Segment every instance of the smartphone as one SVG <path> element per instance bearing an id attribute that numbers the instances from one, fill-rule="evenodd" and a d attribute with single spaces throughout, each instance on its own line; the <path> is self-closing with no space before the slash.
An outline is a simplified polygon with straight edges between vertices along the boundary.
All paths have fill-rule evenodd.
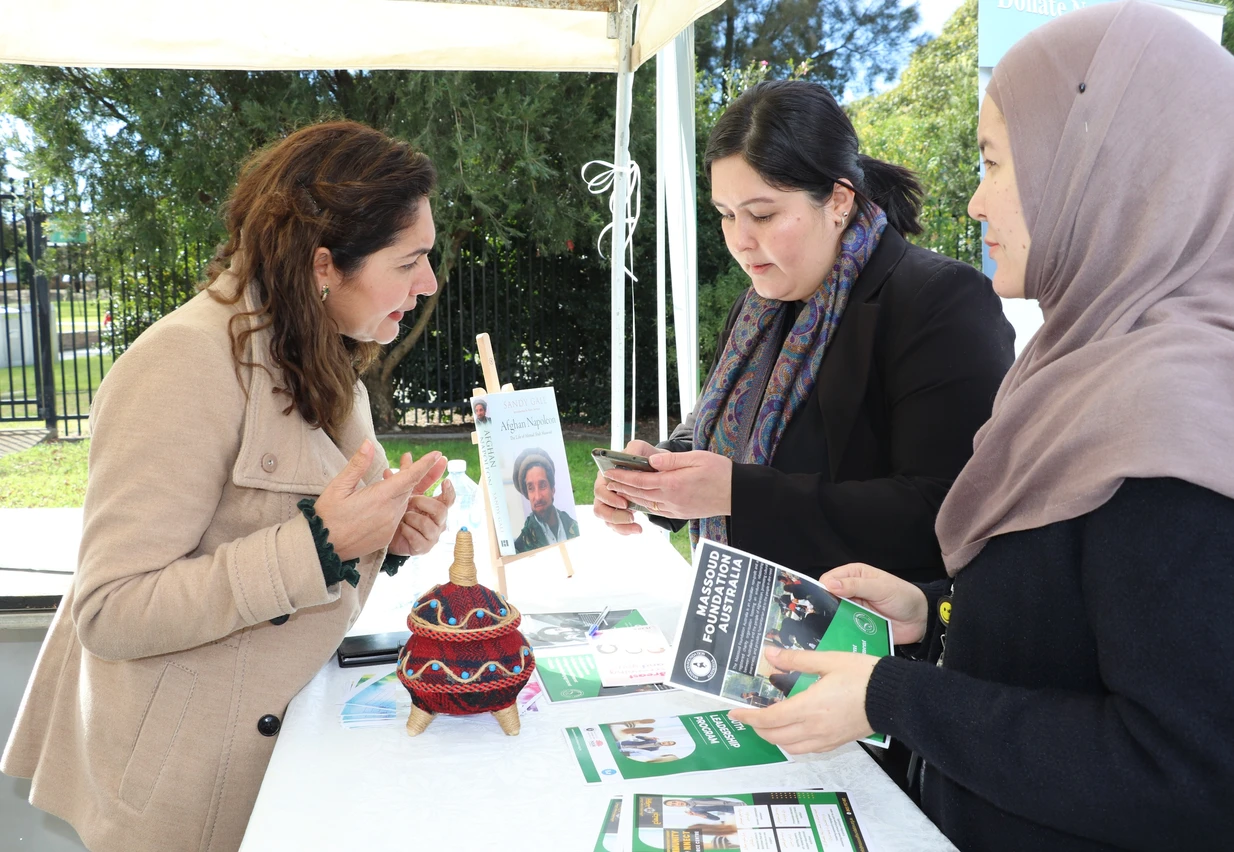
<path id="1" fill-rule="evenodd" d="M 399 653 L 410 637 L 410 630 L 388 633 L 351 636 L 345 637 L 336 652 L 338 665 L 342 667 L 364 666 L 397 661 Z"/>
<path id="2" fill-rule="evenodd" d="M 657 472 L 646 457 L 596 447 L 592 452 L 592 457 L 601 471 L 616 469 L 644 472 Z M 649 509 L 632 501 L 628 501 L 629 509 L 637 511 L 641 511 L 648 514 L 656 514 Z"/>

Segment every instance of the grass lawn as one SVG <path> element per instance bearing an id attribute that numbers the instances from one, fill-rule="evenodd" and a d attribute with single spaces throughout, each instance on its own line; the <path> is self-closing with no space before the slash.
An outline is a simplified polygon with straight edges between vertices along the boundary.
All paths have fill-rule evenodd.
<path id="1" fill-rule="evenodd" d="M 83 504 L 86 484 L 88 441 L 65 441 L 38 445 L 28 450 L 0 457 L 0 508 L 20 508 L 27 507 L 44 508 L 79 507 Z"/>
<path id="2" fill-rule="evenodd" d="M 37 445 L 29 450 L 0 457 L 0 508 L 37 507 L 80 507 L 84 500 L 89 442 L 84 440 Z M 467 459 L 469 477 L 479 480 L 478 450 L 468 439 L 440 440 L 388 440 L 383 445 L 391 464 L 397 465 L 403 452 L 411 452 L 414 458 L 435 450 L 451 458 Z M 590 511 L 596 469 L 590 455 L 594 441 L 565 441 L 576 505 L 580 512 Z M 688 531 L 684 529 L 671 537 L 674 546 L 688 561 L 690 557 Z"/>
<path id="3" fill-rule="evenodd" d="M 111 368 L 114 358 L 109 352 L 99 356 L 95 350 L 89 358 L 54 360 L 53 365 L 53 376 L 55 387 L 55 408 L 59 415 L 88 415 L 93 392 L 98 388 L 104 374 Z M 33 398 L 36 390 L 34 369 L 32 365 L 24 367 L 0 368 L 0 410 L 7 416 L 33 417 L 37 415 L 36 405 L 28 404 L 13 404 L 14 400 Z M 30 428 L 40 426 L 40 422 L 16 422 L 5 425 L 14 428 Z"/>

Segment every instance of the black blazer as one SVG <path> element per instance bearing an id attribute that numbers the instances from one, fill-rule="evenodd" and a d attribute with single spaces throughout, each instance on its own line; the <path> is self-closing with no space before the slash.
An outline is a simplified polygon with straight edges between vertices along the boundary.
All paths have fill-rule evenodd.
<path id="1" fill-rule="evenodd" d="M 971 455 L 973 434 L 989 418 L 995 393 L 1014 358 L 1014 332 L 988 279 L 969 265 L 908 243 L 890 226 L 851 290 L 848 305 L 822 363 L 811 398 L 786 428 L 770 465 L 734 464 L 729 538 L 732 545 L 812 576 L 847 562 L 865 562 L 915 581 L 945 576 L 934 528 L 936 514 L 953 481 Z M 676 451 L 692 449 L 691 429 L 685 423 L 663 447 Z M 735 304 L 716 349 L 719 358 L 745 296 Z"/>

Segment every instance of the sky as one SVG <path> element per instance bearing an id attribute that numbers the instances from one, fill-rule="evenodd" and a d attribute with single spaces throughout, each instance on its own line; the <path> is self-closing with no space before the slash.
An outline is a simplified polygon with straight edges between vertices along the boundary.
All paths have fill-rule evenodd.
<path id="1" fill-rule="evenodd" d="M 962 0 L 918 0 L 919 11 L 921 18 L 921 25 L 919 31 L 928 32 L 934 35 L 938 35 L 947 20 L 961 4 Z"/>

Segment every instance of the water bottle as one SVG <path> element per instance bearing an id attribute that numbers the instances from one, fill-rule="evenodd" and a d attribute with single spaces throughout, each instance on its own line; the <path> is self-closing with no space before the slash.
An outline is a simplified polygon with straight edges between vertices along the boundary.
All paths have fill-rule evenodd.
<path id="1" fill-rule="evenodd" d="M 460 459 L 450 459 L 447 466 L 448 478 L 455 490 L 455 501 L 448 511 L 447 518 L 447 527 L 443 538 L 454 539 L 459 529 L 465 527 L 473 533 L 473 537 L 478 537 L 484 521 L 484 517 L 479 488 L 476 482 L 468 477 L 466 460 Z"/>

